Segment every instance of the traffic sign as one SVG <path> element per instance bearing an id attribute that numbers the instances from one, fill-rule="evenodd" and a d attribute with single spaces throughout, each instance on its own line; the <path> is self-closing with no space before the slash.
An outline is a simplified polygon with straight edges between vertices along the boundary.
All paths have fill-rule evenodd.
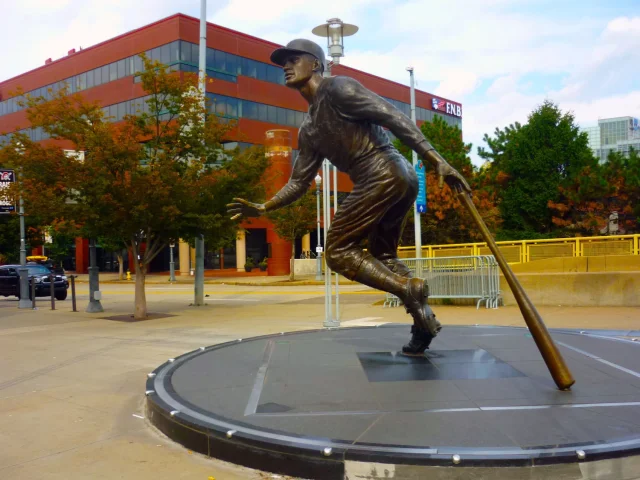
<path id="1" fill-rule="evenodd" d="M 426 178 L 424 165 L 421 160 L 415 167 L 416 173 L 418 178 L 419 186 L 415 207 L 419 213 L 425 213 L 427 210 L 426 185 Z"/>
<path id="2" fill-rule="evenodd" d="M 2 191 L 9 188 L 11 183 L 13 183 L 16 181 L 15 174 L 14 170 L 4 169 L 0 169 L 0 214 L 9 214 L 15 211 L 15 206 L 9 201 L 2 198 Z"/>

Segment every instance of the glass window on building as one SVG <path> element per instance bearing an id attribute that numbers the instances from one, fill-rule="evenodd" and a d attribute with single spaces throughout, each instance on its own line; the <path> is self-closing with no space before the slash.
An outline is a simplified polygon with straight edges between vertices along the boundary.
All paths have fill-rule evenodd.
<path id="1" fill-rule="evenodd" d="M 227 71 L 226 66 L 226 56 L 225 52 L 217 50 L 215 50 L 214 53 L 214 61 L 212 64 L 213 68 L 217 70 L 223 71 Z"/>
<path id="2" fill-rule="evenodd" d="M 160 56 L 159 61 L 164 64 L 166 65 L 170 63 L 171 63 L 171 44 L 167 44 L 160 47 Z"/>
<path id="3" fill-rule="evenodd" d="M 303 112 L 296 112 L 296 126 L 301 126 L 305 118 L 306 114 Z"/>
<path id="4" fill-rule="evenodd" d="M 256 66 L 256 72 L 257 70 L 256 78 L 260 80 L 266 81 L 267 79 L 267 65 L 263 63 L 259 62 L 255 62 Z"/>
<path id="5" fill-rule="evenodd" d="M 258 106 L 255 102 L 243 100 L 241 101 L 242 109 L 242 116 L 246 118 L 254 119 L 258 119 Z"/>
<path id="6" fill-rule="evenodd" d="M 213 49 L 207 48 L 206 51 L 206 64 L 207 68 L 214 68 L 215 60 L 215 52 Z"/>
<path id="7" fill-rule="evenodd" d="M 126 62 L 123 58 L 123 60 L 119 60 L 117 63 L 117 77 L 118 79 L 123 78 L 126 76 Z"/>
<path id="8" fill-rule="evenodd" d="M 112 63 L 108 65 L 109 70 L 109 74 L 107 82 L 111 82 L 112 81 L 117 80 L 118 76 L 117 73 L 117 63 Z M 102 82 L 105 83 L 107 83 L 106 82 Z"/>
<path id="9" fill-rule="evenodd" d="M 258 62 L 255 61 L 250 59 L 247 59 L 247 71 L 244 75 L 254 78 L 258 78 Z"/>
<path id="10" fill-rule="evenodd" d="M 101 75 L 101 68 L 98 68 L 93 70 L 93 84 L 94 86 L 98 86 L 102 84 Z"/>
<path id="11" fill-rule="evenodd" d="M 238 59 L 237 55 L 227 54 L 226 63 L 226 71 L 233 74 L 238 74 Z"/>
<path id="12" fill-rule="evenodd" d="M 267 122 L 268 120 L 268 109 L 266 104 L 258 104 L 258 115 L 257 120 L 264 121 L 262 122 Z"/>
<path id="13" fill-rule="evenodd" d="M 238 118 L 238 99 L 230 97 L 227 100 L 227 115 L 234 118 Z"/>
<path id="14" fill-rule="evenodd" d="M 194 44 L 190 44 L 191 48 L 191 62 L 195 65 L 199 65 L 199 49 L 198 45 Z"/>
<path id="15" fill-rule="evenodd" d="M 180 55 L 179 59 L 181 62 L 192 63 L 191 56 L 191 45 L 187 42 L 183 41 L 179 41 L 179 47 Z"/>
<path id="16" fill-rule="evenodd" d="M 286 110 L 286 125 L 293 126 L 297 126 L 296 115 L 297 112 L 293 110 Z"/>
<path id="17" fill-rule="evenodd" d="M 278 123 L 277 112 L 277 107 L 269 105 L 267 107 L 267 122 L 274 123 Z"/>
<path id="18" fill-rule="evenodd" d="M 126 110 L 127 102 L 122 102 L 117 105 L 117 120 L 119 121 L 123 120 L 123 119 L 126 114 Z"/>
<path id="19" fill-rule="evenodd" d="M 100 68 L 101 76 L 101 84 L 108 83 L 109 81 L 109 65 L 106 65 Z"/>
<path id="20" fill-rule="evenodd" d="M 143 59 L 139 56 L 135 56 L 134 59 L 134 75 L 143 71 L 144 67 Z"/>
<path id="21" fill-rule="evenodd" d="M 226 105 L 225 98 L 220 96 L 215 98 L 214 110 L 217 115 L 220 115 L 225 116 L 226 114 Z"/>
<path id="22" fill-rule="evenodd" d="M 281 69 L 268 65 L 267 68 L 267 76 L 266 80 L 269 82 L 274 83 L 278 83 L 280 75 Z"/>
<path id="23" fill-rule="evenodd" d="M 147 52 L 147 56 L 150 60 L 155 61 L 159 61 L 160 59 L 160 47 L 157 47 L 152 49 Z"/>
<path id="24" fill-rule="evenodd" d="M 89 88 L 88 85 L 88 78 L 93 76 L 92 75 L 88 75 L 86 72 L 82 74 L 77 76 L 77 86 L 78 91 L 80 91 Z"/>

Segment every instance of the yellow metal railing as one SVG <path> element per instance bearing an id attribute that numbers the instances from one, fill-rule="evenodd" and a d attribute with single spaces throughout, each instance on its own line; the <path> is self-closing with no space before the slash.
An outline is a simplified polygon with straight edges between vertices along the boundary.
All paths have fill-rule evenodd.
<path id="1" fill-rule="evenodd" d="M 509 264 L 526 263 L 530 261 L 552 258 L 565 257 L 583 257 L 609 255 L 640 255 L 640 234 L 608 236 L 560 238 L 552 239 L 496 242 Z M 422 257 L 427 258 L 457 256 L 468 256 L 487 255 L 491 253 L 484 242 L 476 243 L 422 246 Z M 398 257 L 403 258 L 415 258 L 415 247 L 407 246 L 398 248 Z"/>

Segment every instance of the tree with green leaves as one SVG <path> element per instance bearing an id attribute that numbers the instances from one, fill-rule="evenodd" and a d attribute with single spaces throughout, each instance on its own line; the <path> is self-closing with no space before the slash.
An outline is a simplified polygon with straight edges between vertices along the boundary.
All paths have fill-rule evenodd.
<path id="1" fill-rule="evenodd" d="M 496 129 L 494 138 L 484 136 L 490 150 L 478 149 L 479 155 L 489 161 L 490 175 L 495 182 L 499 197 L 499 205 L 503 224 L 498 236 L 505 240 L 552 237 L 562 233 L 554 222 L 552 213 L 548 206 L 549 202 L 557 202 L 560 198 L 562 188 L 571 184 L 584 169 L 597 163 L 589 147 L 586 133 L 581 133 L 571 112 L 563 112 L 556 104 L 547 100 L 530 114 L 525 125 L 515 124 L 503 130 Z"/>
<path id="2" fill-rule="evenodd" d="M 41 210 L 53 228 L 73 230 L 87 238 L 106 237 L 125 244 L 135 259 L 135 319 L 147 317 L 145 277 L 149 263 L 172 241 L 201 234 L 222 244 L 235 239 L 236 223 L 226 220 L 224 206 L 235 196 L 255 197 L 259 194 L 253 186 L 259 182 L 268 162 L 259 149 L 224 151 L 223 143 L 234 127 L 233 123 L 209 113 L 197 88 L 196 75 L 169 71 L 164 65 L 144 59 L 144 72 L 140 74 L 142 87 L 148 95 L 118 123 L 110 120 L 96 102 L 89 102 L 79 94 L 67 94 L 66 88 L 53 94 L 51 100 L 27 97 L 27 116 L 32 126 L 42 128 L 55 142 L 45 145 L 32 142 L 25 135 L 15 135 L 11 144 L 0 151 L 0 162 L 22 166 L 29 187 L 22 190 L 31 211 Z M 62 152 L 62 145 L 85 153 L 83 162 Z M 24 154 L 14 153 L 19 141 Z"/>
<path id="3" fill-rule="evenodd" d="M 316 199 L 315 192 L 309 190 L 299 199 L 290 205 L 268 213 L 267 217 L 271 221 L 278 236 L 287 241 L 291 242 L 292 246 L 290 276 L 292 282 L 295 278 L 294 266 L 295 258 L 295 241 L 310 232 L 314 227 L 316 220 Z"/>
<path id="4" fill-rule="evenodd" d="M 480 232 L 475 228 L 475 224 L 457 197 L 446 184 L 440 189 L 436 173 L 426 164 L 427 212 L 420 215 L 423 244 L 461 243 L 480 240 Z M 500 220 L 495 204 L 495 194 L 486 188 L 485 183 L 475 170 L 468 155 L 473 145 L 464 142 L 461 131 L 458 127 L 447 124 L 441 116 L 436 115 L 432 122 L 424 122 L 421 126 L 421 131 L 438 152 L 456 169 L 464 176 L 472 188 L 474 204 L 491 230 L 495 230 Z M 402 245 L 413 245 L 415 241 L 413 212 L 409 212 L 402 237 Z M 397 139 L 394 144 L 407 159 L 411 161 L 411 151 Z"/>

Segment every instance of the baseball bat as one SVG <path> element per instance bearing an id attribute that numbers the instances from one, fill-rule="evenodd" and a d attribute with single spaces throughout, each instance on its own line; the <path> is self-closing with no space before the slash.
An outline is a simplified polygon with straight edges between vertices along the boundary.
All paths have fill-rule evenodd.
<path id="1" fill-rule="evenodd" d="M 553 341 L 541 317 L 506 261 L 488 228 L 476 208 L 470 195 L 464 191 L 459 191 L 459 197 L 472 217 L 480 231 L 484 240 L 496 259 L 505 278 L 517 302 L 521 312 L 532 336 L 548 368 L 553 379 L 560 390 L 568 390 L 575 383 L 574 379 L 557 347 Z"/>

